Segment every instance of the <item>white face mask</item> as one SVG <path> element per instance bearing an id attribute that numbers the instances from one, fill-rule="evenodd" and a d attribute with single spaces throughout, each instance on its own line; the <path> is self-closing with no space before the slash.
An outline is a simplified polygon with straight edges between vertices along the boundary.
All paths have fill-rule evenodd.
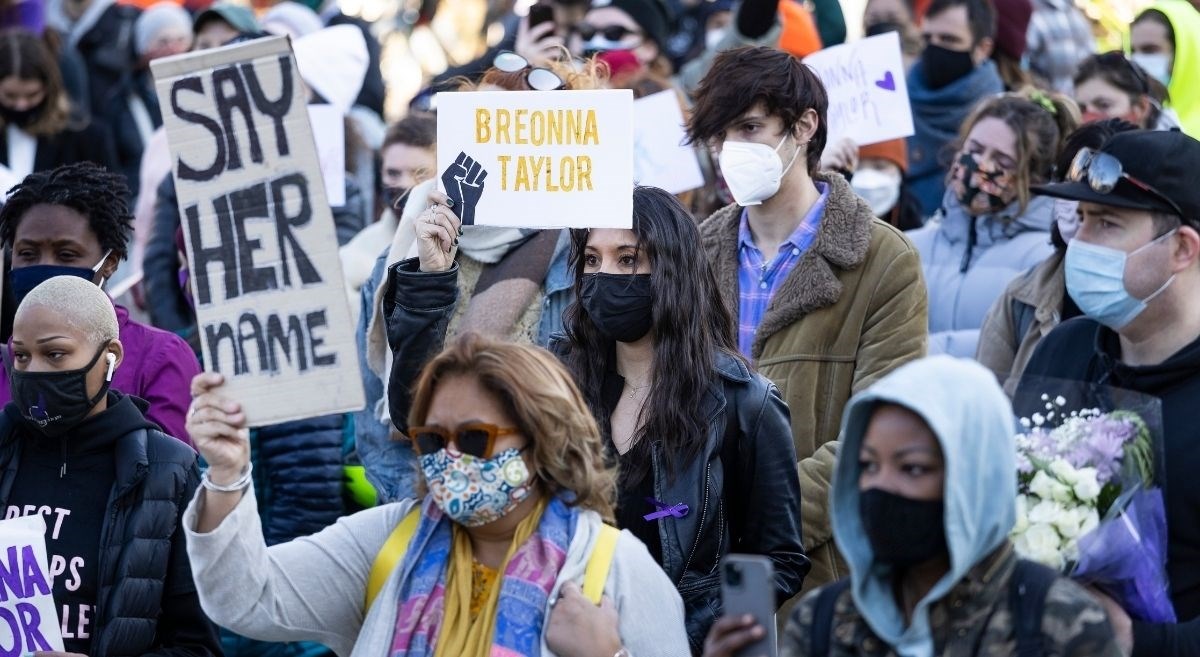
<path id="1" fill-rule="evenodd" d="M 899 198 L 901 186 L 901 177 L 898 172 L 887 171 L 871 168 L 864 168 L 856 171 L 851 180 L 851 186 L 854 192 L 864 199 L 870 206 L 873 214 L 878 217 L 882 217 L 894 208 Z"/>
<path id="2" fill-rule="evenodd" d="M 790 134 L 784 137 L 775 148 L 760 143 L 731 141 L 725 140 L 719 158 L 722 176 L 737 204 L 744 207 L 758 205 L 775 195 L 778 191 L 783 177 L 791 167 L 800 152 L 798 147 L 785 168 L 778 153 L 779 148 L 788 140 Z"/>
<path id="3" fill-rule="evenodd" d="M 1147 73 L 1161 82 L 1165 85 L 1169 85 L 1171 77 L 1171 57 L 1164 53 L 1135 53 L 1130 56 L 1130 60 L 1144 69 Z"/>
<path id="4" fill-rule="evenodd" d="M 725 29 L 722 28 L 707 30 L 705 38 L 706 49 L 715 49 L 722 39 L 725 33 Z"/>

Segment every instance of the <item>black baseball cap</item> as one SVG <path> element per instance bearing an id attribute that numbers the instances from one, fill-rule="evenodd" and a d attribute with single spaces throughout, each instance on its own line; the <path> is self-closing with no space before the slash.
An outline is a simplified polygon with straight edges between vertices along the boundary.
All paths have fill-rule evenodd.
<path id="1" fill-rule="evenodd" d="M 1115 134 L 1100 148 L 1100 152 L 1110 155 L 1118 160 L 1124 173 L 1154 190 L 1145 189 L 1122 177 L 1107 194 L 1094 190 L 1087 180 L 1039 185 L 1032 188 L 1034 193 L 1058 198 L 1123 208 L 1148 210 L 1176 214 L 1175 206 L 1183 213 L 1182 220 L 1194 225 L 1200 223 L 1200 184 L 1196 177 L 1200 169 L 1200 141 L 1178 131 L 1159 131 L 1135 130 Z"/>

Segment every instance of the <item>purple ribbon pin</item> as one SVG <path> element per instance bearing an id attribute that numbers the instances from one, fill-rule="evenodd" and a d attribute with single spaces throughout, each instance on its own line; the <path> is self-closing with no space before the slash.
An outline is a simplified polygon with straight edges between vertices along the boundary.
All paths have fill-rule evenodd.
<path id="1" fill-rule="evenodd" d="M 677 519 L 681 519 L 687 515 L 689 511 L 688 505 L 684 503 L 680 503 L 673 505 L 668 504 L 653 498 L 648 497 L 644 500 L 655 507 L 657 510 L 644 516 L 645 521 L 653 521 L 669 517 L 673 517 Z"/>

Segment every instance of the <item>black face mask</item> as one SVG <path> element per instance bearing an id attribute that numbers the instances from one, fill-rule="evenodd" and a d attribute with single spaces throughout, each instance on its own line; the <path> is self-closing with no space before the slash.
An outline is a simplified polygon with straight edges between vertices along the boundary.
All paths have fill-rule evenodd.
<path id="1" fill-rule="evenodd" d="M 383 197 L 393 212 L 394 216 L 398 219 L 403 215 L 404 209 L 409 198 L 411 189 L 402 187 L 383 187 Z"/>
<path id="2" fill-rule="evenodd" d="M 944 528 L 944 500 L 927 501 L 915 500 L 877 489 L 860 491 L 859 504 L 860 515 L 876 561 L 901 569 L 925 562 L 948 552 Z"/>
<path id="3" fill-rule="evenodd" d="M 12 362 L 11 353 L 6 349 L 4 353 L 9 376 L 13 402 L 22 416 L 31 426 L 50 438 L 62 436 L 85 420 L 90 412 L 106 395 L 111 384 L 112 372 L 111 366 L 99 392 L 93 398 L 87 395 L 87 375 L 104 354 L 108 353 L 107 344 L 102 347 L 85 367 L 76 370 L 53 372 L 26 372 L 16 370 Z"/>
<path id="4" fill-rule="evenodd" d="M 953 51 L 936 45 L 927 45 L 921 55 L 922 70 L 929 87 L 933 89 L 940 89 L 968 75 L 976 68 L 970 52 Z"/>
<path id="5" fill-rule="evenodd" d="M 598 331 L 606 338 L 621 342 L 634 342 L 642 338 L 650 331 L 653 321 L 652 313 L 653 301 L 650 274 L 625 275 L 596 273 L 584 275 L 581 293 L 581 304 Z"/>
<path id="6" fill-rule="evenodd" d="M 865 29 L 865 36 L 869 37 L 892 32 L 901 32 L 903 27 L 900 23 L 888 20 L 869 25 Z"/>
<path id="7" fill-rule="evenodd" d="M 16 110 L 0 103 L 0 117 L 8 124 L 12 124 L 22 128 L 30 124 L 36 117 L 40 110 L 40 106 L 36 106 L 23 110 Z"/>

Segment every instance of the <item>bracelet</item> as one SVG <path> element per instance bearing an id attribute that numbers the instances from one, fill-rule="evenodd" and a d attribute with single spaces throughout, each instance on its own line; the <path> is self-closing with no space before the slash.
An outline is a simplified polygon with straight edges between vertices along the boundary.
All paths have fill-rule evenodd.
<path id="1" fill-rule="evenodd" d="M 207 470 L 202 474 L 200 483 L 205 488 L 216 492 L 229 493 L 240 492 L 251 484 L 252 480 L 252 463 L 248 462 L 245 470 L 239 479 L 230 485 L 219 485 L 213 482 L 210 478 Z"/>

